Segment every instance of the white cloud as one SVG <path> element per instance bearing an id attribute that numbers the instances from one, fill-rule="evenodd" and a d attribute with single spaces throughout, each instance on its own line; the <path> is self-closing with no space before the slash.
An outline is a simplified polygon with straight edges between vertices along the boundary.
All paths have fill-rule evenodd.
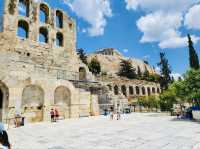
<path id="1" fill-rule="evenodd" d="M 168 39 L 170 37 L 176 36 L 178 35 L 177 28 L 179 28 L 181 25 L 182 17 L 180 13 L 173 14 L 166 14 L 163 12 L 155 12 L 142 17 L 137 21 L 137 26 L 142 33 L 143 31 L 143 37 L 142 35 L 141 41 L 142 43 L 147 42 L 158 42 L 162 40 Z"/>
<path id="2" fill-rule="evenodd" d="M 126 4 L 127 4 L 126 7 L 128 10 L 138 10 L 136 9 L 140 8 L 145 11 L 150 12 L 154 11 L 158 11 L 173 12 L 178 12 L 187 11 L 187 9 L 193 5 L 198 3 L 200 0 L 125 0 Z"/>
<path id="3" fill-rule="evenodd" d="M 107 23 L 107 18 L 112 16 L 112 11 L 110 5 L 110 1 L 108 0 L 74 0 L 70 2 L 69 2 L 65 0 L 65 3 L 67 3 L 77 15 L 78 16 L 83 19 L 90 24 L 90 27 L 87 28 L 87 32 L 88 32 L 90 36 L 96 36 L 103 35 L 104 33 L 104 29 Z"/>
<path id="4" fill-rule="evenodd" d="M 123 52 L 126 53 L 130 50 L 127 49 L 123 49 Z"/>
<path id="5" fill-rule="evenodd" d="M 150 55 L 147 55 L 143 56 L 144 61 L 145 60 L 148 60 L 150 57 Z"/>
<path id="6" fill-rule="evenodd" d="M 167 39 L 163 41 L 162 40 L 159 44 L 159 47 L 163 49 L 168 48 L 180 48 L 185 46 L 185 44 L 186 46 L 188 42 L 188 38 L 186 37 L 182 37 L 176 36 L 178 37 L 172 37 L 167 40 Z M 196 44 L 199 40 L 200 38 L 195 36 L 190 37 L 192 38 L 194 44 Z"/>
<path id="7" fill-rule="evenodd" d="M 187 39 L 184 35 L 183 37 L 181 31 L 180 33 L 180 28 L 183 27 L 184 16 L 188 9 L 194 5 L 196 5 L 200 0 L 125 0 L 127 10 L 135 10 L 139 9 L 144 11 L 145 15 L 138 19 L 136 23 L 138 28 L 143 34 L 140 41 L 142 43 L 153 42 L 157 42 L 160 48 L 176 48 L 183 47 L 187 46 Z M 194 35 L 193 36 L 193 40 L 195 40 L 194 43 L 198 43 L 196 42 L 199 41 L 199 38 Z M 200 20 L 196 19 L 196 24 L 197 22 L 200 24 Z M 198 9 L 198 14 L 200 13 L 199 7 Z M 200 30 L 200 25 L 199 26 L 198 24 L 198 26 Z M 196 9 L 195 14 L 197 13 Z"/>
<path id="8" fill-rule="evenodd" d="M 181 74 L 177 73 L 172 73 L 171 76 L 172 78 L 173 76 L 174 80 L 178 80 L 180 76 L 182 78 L 183 78 Z"/>
<path id="9" fill-rule="evenodd" d="M 160 67 L 156 67 L 155 70 L 157 74 L 160 74 L 160 69 L 161 71 Z"/>
<path id="10" fill-rule="evenodd" d="M 190 8 L 188 12 L 185 16 L 185 20 L 184 24 L 190 29 L 200 29 L 200 19 L 197 18 L 198 15 L 199 17 L 200 11 L 200 5 L 196 5 L 194 6 L 191 8 Z"/>

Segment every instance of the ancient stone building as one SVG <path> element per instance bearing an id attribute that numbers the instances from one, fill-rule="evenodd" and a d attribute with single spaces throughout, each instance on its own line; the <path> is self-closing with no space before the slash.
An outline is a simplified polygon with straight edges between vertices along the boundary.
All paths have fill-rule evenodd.
<path id="1" fill-rule="evenodd" d="M 50 119 L 49 113 L 52 108 L 56 107 L 59 111 L 61 117 L 66 118 L 74 118 L 82 116 L 95 115 L 99 115 L 99 108 L 102 109 L 101 105 L 106 104 L 114 105 L 115 103 L 128 104 L 128 96 L 134 96 L 147 95 L 160 93 L 159 84 L 136 80 L 125 80 L 118 77 L 101 79 L 93 76 L 86 65 L 81 62 L 76 52 L 76 22 L 60 9 L 52 9 L 47 3 L 36 3 L 32 0 L 3 0 L 3 5 L 0 6 L 0 120 L 5 122 L 17 114 L 21 114 L 26 117 L 27 122 L 32 122 L 45 121 Z M 100 58 L 103 70 L 113 75 L 119 65 L 112 60 L 124 57 L 115 50 L 111 49 L 97 52 L 93 54 L 89 58 L 96 56 Z M 135 60 L 133 64 L 138 64 L 142 65 L 145 64 Z M 148 70 L 153 72 L 153 70 L 148 64 L 146 66 Z M 106 67 L 106 63 L 110 65 L 109 67 Z"/>
<path id="2" fill-rule="evenodd" d="M 71 19 L 68 15 L 61 10 L 57 9 L 55 10 L 50 8 L 48 4 L 44 3 L 35 3 L 31 0 L 4 0 L 4 4 L 0 8 L 1 15 L 0 46 L 0 110 L 1 108 L 0 119 L 4 121 L 16 113 L 23 113 L 28 121 L 32 122 L 45 120 L 49 120 L 49 112 L 52 107 L 57 107 L 64 118 L 77 117 L 81 115 L 88 115 L 91 111 L 91 103 L 90 98 L 95 100 L 96 96 L 90 94 L 90 92 L 76 88 L 73 84 L 73 80 L 93 80 L 93 77 L 86 66 L 78 59 L 76 52 L 76 26 L 75 21 Z"/>

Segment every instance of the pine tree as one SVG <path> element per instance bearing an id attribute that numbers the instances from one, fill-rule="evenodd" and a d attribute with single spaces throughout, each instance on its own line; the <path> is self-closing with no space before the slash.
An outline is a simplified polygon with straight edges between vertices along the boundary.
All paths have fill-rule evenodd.
<path id="1" fill-rule="evenodd" d="M 82 48 L 81 49 L 77 49 L 77 54 L 78 54 L 80 59 L 83 63 L 87 65 L 88 64 L 87 59 L 87 58 L 86 54 Z"/>
<path id="2" fill-rule="evenodd" d="M 162 53 L 161 51 L 160 56 L 160 63 L 159 61 L 158 66 L 160 66 L 161 71 L 160 84 L 162 89 L 164 90 L 168 89 L 168 86 L 170 82 L 171 84 L 171 79 L 170 75 L 171 73 L 171 69 L 168 63 L 168 61 L 165 57 L 165 53 Z"/>
<path id="3" fill-rule="evenodd" d="M 100 74 L 101 70 L 101 66 L 99 60 L 98 62 L 97 58 L 93 58 L 89 64 L 88 65 L 89 70 L 95 75 Z"/>
<path id="4" fill-rule="evenodd" d="M 118 75 L 121 76 L 126 77 L 130 79 L 132 79 L 136 78 L 136 74 L 135 69 L 132 65 L 131 61 L 129 60 L 121 60 L 120 65 L 120 69 Z"/>
<path id="5" fill-rule="evenodd" d="M 189 34 L 188 35 L 188 41 L 189 55 L 189 59 L 190 67 L 197 70 L 197 68 L 198 70 L 200 66 L 199 65 L 199 61 L 198 56 L 193 46 L 193 43 L 191 38 Z"/>

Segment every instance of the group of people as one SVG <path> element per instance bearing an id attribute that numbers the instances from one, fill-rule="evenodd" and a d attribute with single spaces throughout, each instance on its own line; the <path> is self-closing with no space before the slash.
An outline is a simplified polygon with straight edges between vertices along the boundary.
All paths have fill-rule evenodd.
<path id="1" fill-rule="evenodd" d="M 59 113 L 57 109 L 58 108 L 52 108 L 50 112 L 51 118 L 51 122 L 56 122 L 59 118 Z"/>
<path id="2" fill-rule="evenodd" d="M 116 119 L 119 120 L 121 119 L 121 112 L 120 105 L 118 104 L 116 109 L 115 109 L 112 107 L 110 107 L 110 120 L 113 120 L 115 115 L 116 115 Z"/>
<path id="3" fill-rule="evenodd" d="M 0 123 L 0 149 L 11 149 L 11 147 L 8 137 L 8 135 L 4 127 L 3 123 Z"/>

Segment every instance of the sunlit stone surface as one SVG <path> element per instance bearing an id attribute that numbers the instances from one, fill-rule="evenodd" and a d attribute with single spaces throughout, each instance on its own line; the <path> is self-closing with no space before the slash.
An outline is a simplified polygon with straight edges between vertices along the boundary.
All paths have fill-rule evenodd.
<path id="1" fill-rule="evenodd" d="M 121 121 L 113 120 L 114 121 L 109 120 L 109 117 L 95 117 L 76 119 L 71 119 L 54 123 L 46 122 L 35 124 L 30 124 L 20 128 L 13 128 L 8 131 L 11 142 L 14 149 L 136 149 L 200 149 L 200 124 L 196 122 L 177 120 L 172 117 L 161 114 L 148 113 L 144 114 L 138 113 L 134 113 L 129 115 L 123 115 Z"/>

